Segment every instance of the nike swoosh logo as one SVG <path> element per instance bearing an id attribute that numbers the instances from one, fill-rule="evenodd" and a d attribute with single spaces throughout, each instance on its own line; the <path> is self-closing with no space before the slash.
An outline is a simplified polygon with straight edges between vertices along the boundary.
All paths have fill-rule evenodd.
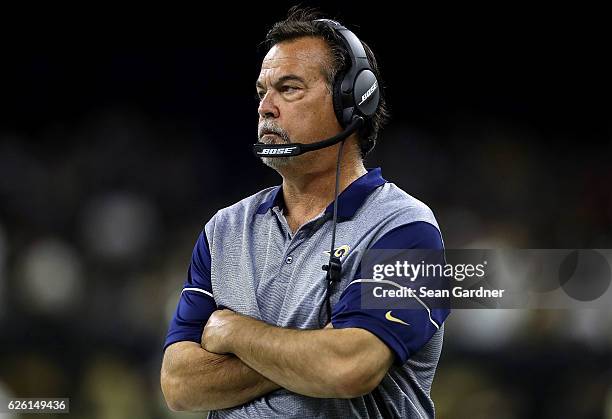
<path id="1" fill-rule="evenodd" d="M 406 325 L 406 326 L 410 326 L 411 325 L 398 318 L 394 317 L 391 313 L 391 311 L 389 311 L 385 314 L 385 318 L 390 321 Z"/>

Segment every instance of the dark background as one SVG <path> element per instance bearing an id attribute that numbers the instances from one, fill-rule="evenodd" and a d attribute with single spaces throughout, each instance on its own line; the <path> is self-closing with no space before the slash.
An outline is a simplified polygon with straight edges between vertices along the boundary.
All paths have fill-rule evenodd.
<path id="1" fill-rule="evenodd" d="M 36 19 L 25 13 L 5 14 L 0 91 L 0 393 L 23 397 L 46 396 L 71 397 L 74 416 L 86 418 L 171 418 L 157 385 L 162 343 L 198 232 L 215 211 L 281 180 L 252 156 L 249 145 L 256 140 L 257 115 L 254 85 L 265 50 L 259 45 L 271 23 L 283 17 L 290 4 L 277 2 L 244 7 L 234 3 L 199 10 L 137 11 L 99 9 L 39 12 Z M 365 166 L 382 166 L 384 176 L 429 205 L 437 216 L 447 247 L 611 248 L 612 236 L 612 165 L 609 42 L 610 33 L 602 9 L 538 9 L 515 6 L 504 9 L 420 10 L 413 6 L 324 3 L 323 10 L 344 23 L 376 51 L 393 117 Z M 453 313 L 448 321 L 445 345 L 432 391 L 440 418 L 612 418 L 610 311 L 474 310 Z"/>

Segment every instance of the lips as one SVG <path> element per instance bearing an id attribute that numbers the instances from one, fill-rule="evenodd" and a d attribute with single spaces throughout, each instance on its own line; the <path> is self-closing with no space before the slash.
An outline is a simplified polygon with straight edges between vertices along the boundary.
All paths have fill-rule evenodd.
<path id="1" fill-rule="evenodd" d="M 266 133 L 260 137 L 260 141 L 264 143 L 269 144 L 277 142 L 279 139 L 281 143 L 282 142 L 282 138 L 278 135 L 277 134 L 268 132 L 269 133 Z"/>

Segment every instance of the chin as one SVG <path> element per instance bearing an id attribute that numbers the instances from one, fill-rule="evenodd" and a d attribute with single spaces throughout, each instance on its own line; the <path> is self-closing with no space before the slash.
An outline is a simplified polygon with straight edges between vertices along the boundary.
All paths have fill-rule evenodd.
<path id="1" fill-rule="evenodd" d="M 291 166 L 294 161 L 296 156 L 289 157 L 280 157 L 276 158 L 264 157 L 261 158 L 263 164 L 276 170 L 281 168 L 285 168 Z"/>

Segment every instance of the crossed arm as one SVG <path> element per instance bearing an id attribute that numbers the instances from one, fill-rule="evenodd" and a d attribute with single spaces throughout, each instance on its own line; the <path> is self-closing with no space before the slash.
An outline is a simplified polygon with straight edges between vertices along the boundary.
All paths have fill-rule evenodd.
<path id="1" fill-rule="evenodd" d="M 192 342 L 178 342 L 168 347 L 164 355 L 161 374 L 161 384 L 168 406 L 174 410 L 210 410 L 237 406 L 281 387 L 303 395 L 322 398 L 350 398 L 371 392 L 384 377 L 393 360 L 393 355 L 390 349 L 372 333 L 359 328 L 333 329 L 332 325 L 320 330 L 307 330 L 280 328 L 255 319 L 226 310 L 217 310 L 210 316 L 202 335 L 202 346 Z"/>
<path id="2" fill-rule="evenodd" d="M 200 411 L 221 409 L 240 405 L 280 387 L 276 384 L 267 379 L 249 367 L 234 355 L 220 355 L 204 350 L 198 343 L 187 341 L 181 341 L 171 345 L 165 350 L 161 372 L 161 386 L 167 404 L 170 409 L 176 411 Z"/>

